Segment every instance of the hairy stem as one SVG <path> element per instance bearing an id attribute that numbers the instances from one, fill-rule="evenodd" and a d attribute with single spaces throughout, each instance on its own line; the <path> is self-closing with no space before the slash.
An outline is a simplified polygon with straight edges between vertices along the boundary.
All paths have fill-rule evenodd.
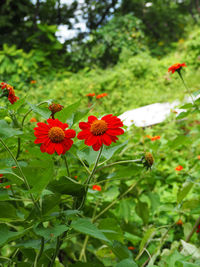
<path id="1" fill-rule="evenodd" d="M 67 172 L 68 177 L 70 177 L 69 167 L 68 164 L 67 160 L 66 155 L 63 155 L 64 160 Z"/>

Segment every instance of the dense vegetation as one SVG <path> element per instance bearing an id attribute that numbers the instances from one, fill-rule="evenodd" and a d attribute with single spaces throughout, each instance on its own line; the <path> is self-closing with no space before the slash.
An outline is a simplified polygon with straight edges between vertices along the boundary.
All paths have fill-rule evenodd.
<path id="1" fill-rule="evenodd" d="M 82 5 L 76 0 L 67 5 L 58 0 L 34 1 L 4 1 L 0 4 L 0 100 L 0 266 L 11 267 L 70 266 L 145 267 L 200 267 L 200 208 L 199 168 L 200 164 L 200 117 L 199 100 L 193 97 L 199 94 L 200 41 L 199 18 L 199 1 L 177 1 L 113 0 L 97 1 L 85 0 Z M 130 127 L 121 129 L 121 123 L 115 118 L 105 117 L 107 127 L 103 118 L 98 125 L 97 120 L 108 114 L 120 115 L 126 110 L 157 102 L 172 101 L 176 99 L 182 100 L 192 95 L 193 102 L 182 106 L 185 110 L 178 117 L 173 109 L 169 118 L 161 124 L 146 128 Z M 78 32 L 77 36 L 60 43 L 55 34 L 59 25 L 67 25 L 71 30 L 77 21 L 84 18 L 87 25 L 87 32 Z M 187 66 L 180 69 L 173 74 L 168 74 L 168 67 L 177 62 L 185 62 Z M 99 147 L 99 131 L 107 132 L 103 145 Z M 63 137 L 63 130 L 66 135 L 65 145 L 61 142 Z M 78 124 L 89 120 L 90 124 Z M 90 133 L 82 132 L 90 127 Z M 69 127 L 64 127 L 62 123 L 67 123 Z M 46 133 L 45 127 L 50 127 Z M 115 139 L 116 134 L 120 140 Z"/>

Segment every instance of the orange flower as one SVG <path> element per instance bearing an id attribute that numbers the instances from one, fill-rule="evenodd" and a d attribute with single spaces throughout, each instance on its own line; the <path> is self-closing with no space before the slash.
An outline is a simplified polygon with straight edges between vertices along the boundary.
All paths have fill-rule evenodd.
<path id="1" fill-rule="evenodd" d="M 53 104 L 49 105 L 48 109 L 51 111 L 51 116 L 53 120 L 54 118 L 54 114 L 60 111 L 65 107 L 61 105 L 56 103 L 51 103 Z"/>
<path id="2" fill-rule="evenodd" d="M 37 119 L 33 117 L 33 118 L 30 119 L 30 121 L 31 123 L 36 122 L 37 122 Z"/>
<path id="3" fill-rule="evenodd" d="M 56 152 L 59 154 L 57 155 L 65 154 L 71 147 L 73 143 L 74 142 L 70 139 L 75 137 L 76 136 L 76 132 L 75 131 L 71 129 L 65 130 L 68 126 L 68 125 L 69 124 L 60 122 L 58 119 L 48 119 L 47 122 L 48 124 L 42 122 L 38 122 L 37 125 L 39 127 L 35 127 L 34 130 L 35 130 L 34 135 L 36 136 L 36 140 L 33 142 L 36 144 L 42 144 L 40 148 L 41 152 L 43 153 L 45 152 L 49 154 L 52 154 Z"/>
<path id="4" fill-rule="evenodd" d="M 75 179 L 79 178 L 77 177 L 79 176 L 74 176 Z"/>
<path id="5" fill-rule="evenodd" d="M 0 178 L 4 177 L 3 176 L 3 174 L 0 174 Z"/>
<path id="6" fill-rule="evenodd" d="M 97 94 L 96 99 L 98 99 L 102 98 L 108 95 L 107 93 L 103 93 L 98 95 Z"/>
<path id="7" fill-rule="evenodd" d="M 148 135 L 146 135 L 145 138 L 153 139 L 152 138 L 152 136 Z"/>
<path id="8" fill-rule="evenodd" d="M 13 104 L 20 98 L 16 96 L 15 97 L 15 92 L 12 86 L 3 82 L 0 85 L 0 87 L 3 91 L 3 96 L 9 97 L 8 98 L 9 102 L 12 104 Z"/>
<path id="9" fill-rule="evenodd" d="M 12 186 L 8 185 L 4 187 L 6 188 L 7 189 L 8 189 Z"/>
<path id="10" fill-rule="evenodd" d="M 88 97 L 94 97 L 95 95 L 95 93 L 90 93 L 85 95 Z"/>
<path id="11" fill-rule="evenodd" d="M 81 122 L 79 123 L 79 127 L 82 131 L 78 133 L 77 137 L 80 141 L 85 139 L 85 144 L 93 147 L 93 150 L 98 151 L 103 145 L 110 146 L 112 142 L 116 142 L 118 139 L 117 135 L 122 135 L 125 131 L 119 127 L 124 127 L 122 121 L 117 117 L 110 114 L 103 117 L 100 120 L 96 118 L 98 117 L 93 116 L 89 116 L 88 118 L 88 122 Z"/>
<path id="12" fill-rule="evenodd" d="M 198 160 L 200 160 L 200 155 L 197 156 Z"/>
<path id="13" fill-rule="evenodd" d="M 186 64 L 184 63 L 176 63 L 174 64 L 168 68 L 168 72 L 171 72 L 173 74 L 175 71 L 180 72 L 180 69 L 181 71 L 182 67 L 186 67 Z"/>
<path id="14" fill-rule="evenodd" d="M 32 84 L 34 84 L 38 81 L 34 80 L 31 80 L 30 83 Z"/>
<path id="15" fill-rule="evenodd" d="M 180 171 L 184 168 L 180 165 L 179 165 L 175 168 L 176 171 Z"/>
<path id="16" fill-rule="evenodd" d="M 136 248 L 132 246 L 129 246 L 128 249 L 130 250 L 134 250 Z"/>
<path id="17" fill-rule="evenodd" d="M 102 190 L 100 185 L 93 185 L 92 188 L 93 190 L 100 191 Z"/>
<path id="18" fill-rule="evenodd" d="M 175 223 L 178 225 L 183 225 L 183 221 L 180 219 Z"/>
<path id="19" fill-rule="evenodd" d="M 18 168 L 16 166 L 12 166 L 13 170 L 14 169 Z"/>
<path id="20" fill-rule="evenodd" d="M 151 141 L 159 140 L 161 137 L 159 136 L 155 136 L 151 138 Z"/>

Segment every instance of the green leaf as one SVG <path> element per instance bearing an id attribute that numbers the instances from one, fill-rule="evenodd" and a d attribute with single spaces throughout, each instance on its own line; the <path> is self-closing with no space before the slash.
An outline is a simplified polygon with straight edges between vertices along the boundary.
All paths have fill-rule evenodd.
<path id="1" fill-rule="evenodd" d="M 135 210 L 138 216 L 142 219 L 144 224 L 147 224 L 149 219 L 149 213 L 148 204 L 144 202 L 139 201 L 136 205 Z"/>
<path id="2" fill-rule="evenodd" d="M 133 255 L 131 253 L 126 246 L 125 246 L 121 243 L 117 241 L 114 241 L 114 242 L 111 248 L 113 252 L 118 258 L 118 259 L 122 260 L 128 258 L 129 258 Z"/>
<path id="3" fill-rule="evenodd" d="M 188 194 L 192 188 L 193 187 L 193 183 L 189 182 L 190 183 L 185 184 L 183 188 L 180 188 L 182 189 L 178 192 L 177 197 L 177 202 L 180 203 L 181 203 L 181 202 Z"/>
<path id="4" fill-rule="evenodd" d="M 128 141 L 125 141 L 125 142 L 119 145 L 112 147 L 108 147 L 104 146 L 102 153 L 102 156 L 106 158 L 108 160 L 113 156 L 115 152 L 116 152 L 121 148 L 127 145 Z"/>
<path id="5" fill-rule="evenodd" d="M 28 103 L 32 110 L 37 114 L 38 114 L 44 118 L 47 119 L 50 117 L 51 113 L 51 111 L 46 107 L 47 108 L 41 107 L 39 107 L 33 104 L 29 103 Z"/>
<path id="6" fill-rule="evenodd" d="M 39 226 L 36 228 L 34 228 L 34 232 L 38 235 L 44 237 L 46 239 L 52 238 L 52 237 L 54 238 L 60 236 L 61 234 L 69 229 L 69 227 L 65 225 L 56 225 L 51 227 L 45 228 L 43 226 Z"/>
<path id="7" fill-rule="evenodd" d="M 72 115 L 80 106 L 81 101 L 80 100 L 76 102 L 75 103 L 70 105 L 67 107 L 62 109 L 60 112 L 56 113 L 55 117 L 59 119 L 60 121 L 65 122 L 66 122 L 66 120 L 72 116 Z"/>
<path id="8" fill-rule="evenodd" d="M 149 239 L 152 238 L 153 235 L 156 230 L 155 228 L 149 228 L 146 232 L 140 244 L 139 253 L 140 254 L 145 246 Z"/>
<path id="9" fill-rule="evenodd" d="M 84 161 L 85 160 L 87 161 L 89 165 L 90 165 L 94 164 L 98 154 L 98 152 L 93 150 L 93 149 L 88 147 L 83 150 L 77 150 L 77 152 L 76 152 L 78 157 L 82 160 Z"/>
<path id="10" fill-rule="evenodd" d="M 84 186 L 75 182 L 73 182 L 66 177 L 64 175 L 57 180 L 55 180 L 49 183 L 48 188 L 50 190 L 53 192 L 57 193 L 70 195 L 77 196 L 81 196 L 83 194 L 84 190 Z"/>
<path id="11" fill-rule="evenodd" d="M 125 259 L 123 260 L 116 265 L 116 267 L 138 267 L 138 265 L 131 259 Z"/>
<path id="12" fill-rule="evenodd" d="M 123 232 L 120 227 L 117 221 L 117 220 L 110 218 L 106 218 L 101 220 L 98 226 L 104 233 L 106 237 L 110 240 L 117 240 L 122 242 L 124 238 L 123 237 Z M 103 229 L 111 230 L 115 232 L 112 233 L 109 233 L 104 231 Z"/>
<path id="13" fill-rule="evenodd" d="M 10 126 L 5 120 L 0 120 L 0 130 L 1 128 L 0 134 L 0 138 L 7 138 L 18 135 L 22 134 L 24 132 L 15 129 Z"/>
<path id="14" fill-rule="evenodd" d="M 0 246 L 4 245 L 4 244 L 14 240 L 24 234 L 27 231 L 19 231 L 13 232 L 15 231 L 10 231 L 7 225 L 1 224 L 0 225 Z"/>
<path id="15" fill-rule="evenodd" d="M 183 145 L 190 143 L 190 140 L 188 136 L 182 135 L 180 135 L 173 140 L 168 142 L 169 147 L 172 148 L 174 149 L 172 150 L 174 150 L 180 146 Z"/>
<path id="16" fill-rule="evenodd" d="M 17 111 L 21 106 L 25 104 L 26 97 L 20 99 L 8 108 L 10 109 L 11 110 Z"/>
<path id="17" fill-rule="evenodd" d="M 119 203 L 119 208 L 120 214 L 124 219 L 127 224 L 131 218 L 131 214 L 132 204 L 131 206 L 132 202 L 131 204 L 130 199 L 122 199 Z"/>
<path id="18" fill-rule="evenodd" d="M 110 240 L 106 238 L 106 237 L 101 230 L 99 230 L 94 224 L 93 225 L 89 219 L 81 218 L 80 218 L 75 221 L 72 222 L 71 226 L 73 229 L 86 235 L 92 236 L 93 237 L 110 243 Z"/>
<path id="19" fill-rule="evenodd" d="M 70 264 L 69 267 L 104 267 L 104 265 L 100 263 L 92 262 L 93 263 L 87 262 L 88 263 L 78 262 L 80 261 L 76 262 L 75 264 Z"/>
<path id="20" fill-rule="evenodd" d="M 7 202 L 0 202 L 0 219 L 4 221 L 9 221 L 19 219 L 16 213 L 16 207 L 15 209 L 13 205 L 12 205 Z"/>

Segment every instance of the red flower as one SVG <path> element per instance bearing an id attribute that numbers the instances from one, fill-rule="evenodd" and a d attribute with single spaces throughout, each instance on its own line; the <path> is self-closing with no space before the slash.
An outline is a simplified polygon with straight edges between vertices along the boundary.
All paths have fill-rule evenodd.
<path id="1" fill-rule="evenodd" d="M 176 63 L 174 64 L 168 68 L 168 72 L 171 72 L 172 74 L 176 71 L 181 72 L 179 71 L 183 68 L 181 67 L 186 67 L 186 64 L 184 63 Z"/>
<path id="2" fill-rule="evenodd" d="M 122 135 L 125 131 L 119 127 L 123 127 L 123 124 L 121 120 L 115 116 L 111 114 L 110 114 L 103 117 L 99 120 L 94 116 L 89 116 L 88 118 L 88 122 L 81 122 L 80 121 L 79 126 L 82 131 L 78 133 L 78 139 L 83 140 L 85 139 L 85 144 L 89 146 L 92 146 L 95 151 L 97 151 L 101 148 L 103 144 L 109 147 L 112 142 L 116 142 L 117 139 L 118 141 L 117 135 Z"/>
<path id="3" fill-rule="evenodd" d="M 129 246 L 128 249 L 130 250 L 134 250 L 136 248 L 132 246 Z"/>
<path id="4" fill-rule="evenodd" d="M 74 176 L 75 179 L 79 178 L 77 177 L 79 176 Z"/>
<path id="5" fill-rule="evenodd" d="M 33 117 L 33 118 L 30 119 L 30 121 L 31 123 L 36 122 L 37 122 L 37 119 Z"/>
<path id="6" fill-rule="evenodd" d="M 9 101 L 10 101 L 11 104 L 13 104 L 20 98 L 16 96 L 15 97 L 15 92 L 12 86 L 3 82 L 0 84 L 1 89 L 4 90 L 5 94 L 5 96 L 7 96 Z"/>
<path id="7" fill-rule="evenodd" d="M 200 160 L 200 155 L 197 156 L 198 160 Z"/>
<path id="8" fill-rule="evenodd" d="M 85 95 L 88 97 L 94 97 L 95 95 L 95 93 L 90 93 Z"/>
<path id="9" fill-rule="evenodd" d="M 159 140 L 161 137 L 159 136 L 155 136 L 151 138 L 151 141 Z"/>
<path id="10" fill-rule="evenodd" d="M 175 223 L 178 225 L 183 225 L 183 221 L 180 219 Z"/>
<path id="11" fill-rule="evenodd" d="M 197 227 L 196 233 L 199 233 L 200 231 L 200 223 Z"/>
<path id="12" fill-rule="evenodd" d="M 3 176 L 3 174 L 0 174 L 0 178 L 4 177 Z"/>
<path id="13" fill-rule="evenodd" d="M 12 186 L 8 185 L 4 187 L 6 188 L 7 189 L 8 189 Z"/>
<path id="14" fill-rule="evenodd" d="M 35 127 L 34 130 L 35 130 L 34 135 L 37 137 L 34 143 L 37 144 L 42 144 L 40 148 L 41 152 L 47 152 L 48 154 L 52 154 L 57 151 L 58 155 L 62 154 L 65 154 L 71 147 L 73 143 L 74 142 L 70 139 L 75 137 L 76 133 L 75 131 L 71 129 L 65 130 L 68 126 L 68 125 L 69 124 L 60 122 L 58 119 L 48 119 L 47 121 L 48 125 L 42 122 L 37 123 L 38 127 Z"/>
<path id="15" fill-rule="evenodd" d="M 92 188 L 93 190 L 100 191 L 102 190 L 100 185 L 93 185 Z"/>
<path id="16" fill-rule="evenodd" d="M 97 94 L 96 99 L 98 99 L 102 98 L 108 95 L 107 93 L 103 93 L 98 95 Z"/>
<path id="17" fill-rule="evenodd" d="M 176 167 L 175 169 L 176 171 L 180 171 L 184 168 L 180 165 Z"/>
<path id="18" fill-rule="evenodd" d="M 30 83 L 32 84 L 34 84 L 38 81 L 34 80 L 31 80 Z"/>

